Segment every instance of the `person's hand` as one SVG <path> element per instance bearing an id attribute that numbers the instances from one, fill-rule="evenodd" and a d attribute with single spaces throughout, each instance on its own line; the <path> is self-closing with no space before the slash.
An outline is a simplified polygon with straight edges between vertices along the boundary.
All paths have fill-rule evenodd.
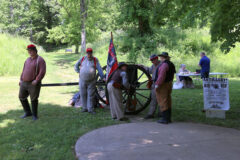
<path id="1" fill-rule="evenodd" d="M 106 78 L 103 78 L 103 81 L 106 82 Z"/>
<path id="2" fill-rule="evenodd" d="M 38 81 L 37 80 L 33 80 L 35 81 L 32 81 L 32 85 L 37 85 Z"/>
<path id="3" fill-rule="evenodd" d="M 19 86 L 21 86 L 22 82 L 23 81 L 19 81 Z"/>
<path id="4" fill-rule="evenodd" d="M 146 86 L 148 89 L 151 89 L 153 82 L 152 80 L 149 80 Z"/>

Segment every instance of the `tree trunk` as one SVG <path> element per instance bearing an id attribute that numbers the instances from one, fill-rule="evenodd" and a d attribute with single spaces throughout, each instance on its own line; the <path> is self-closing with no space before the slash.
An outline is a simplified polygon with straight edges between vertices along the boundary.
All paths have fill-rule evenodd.
<path id="1" fill-rule="evenodd" d="M 13 22 L 14 13 L 13 12 L 13 4 L 12 0 L 10 0 L 9 11 L 10 9 L 10 21 Z"/>
<path id="2" fill-rule="evenodd" d="M 10 2 L 9 5 L 9 24 L 10 24 L 14 23 L 14 13 L 13 9 L 14 11 L 13 5 L 13 1 L 12 0 L 8 1 Z M 10 32 L 15 33 L 16 31 L 15 27 L 14 30 L 12 27 Z"/>
<path id="3" fill-rule="evenodd" d="M 52 14 L 50 9 L 52 9 L 48 6 L 46 6 L 47 14 L 46 16 L 47 26 L 48 29 L 52 29 L 52 22 L 53 24 L 52 19 Z"/>
<path id="4" fill-rule="evenodd" d="M 81 16 L 81 53 L 84 53 L 86 49 L 86 32 L 85 23 L 87 16 L 86 1 L 87 0 L 81 0 L 80 4 L 81 14 L 80 12 Z"/>
<path id="5" fill-rule="evenodd" d="M 149 21 L 149 17 L 148 17 L 141 15 L 142 16 L 138 16 L 138 27 L 140 35 L 143 36 L 146 34 L 151 33 L 151 30 Z M 146 9 L 147 11 L 148 7 L 147 4 L 143 1 L 145 0 L 143 0 L 140 2 L 140 6 L 142 9 Z"/>
<path id="6" fill-rule="evenodd" d="M 84 53 L 86 50 L 86 33 L 85 26 L 86 25 L 82 24 L 81 29 L 81 53 Z"/>
<path id="7" fill-rule="evenodd" d="M 32 21 L 31 19 L 30 28 L 31 26 L 29 33 L 30 31 L 30 41 L 33 42 L 33 32 L 32 28 L 33 24 L 32 25 Z"/>
<path id="8" fill-rule="evenodd" d="M 79 52 L 79 44 L 76 44 L 75 47 L 75 54 L 78 54 Z"/>
<path id="9" fill-rule="evenodd" d="M 31 17 L 30 20 L 30 30 L 29 31 L 30 41 L 33 42 L 33 26 L 32 21 L 33 21 Z M 32 1 L 29 1 L 28 6 L 27 6 L 30 11 L 31 2 Z"/>

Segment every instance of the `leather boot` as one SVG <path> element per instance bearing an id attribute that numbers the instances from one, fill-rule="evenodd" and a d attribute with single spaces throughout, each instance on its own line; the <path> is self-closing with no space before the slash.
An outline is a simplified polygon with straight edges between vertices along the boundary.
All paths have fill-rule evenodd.
<path id="1" fill-rule="evenodd" d="M 167 111 L 163 111 L 162 114 L 162 118 L 161 119 L 157 121 L 158 123 L 167 124 L 169 123 L 169 110 L 165 110 Z"/>
<path id="2" fill-rule="evenodd" d="M 25 100 L 20 100 L 21 103 L 23 107 L 25 113 L 22 117 L 21 115 L 21 118 L 25 118 L 29 116 L 32 116 L 31 109 L 30 111 L 30 106 L 27 99 Z"/>
<path id="3" fill-rule="evenodd" d="M 158 113 L 158 117 L 161 118 L 162 117 L 162 113 L 159 109 Z"/>
<path id="4" fill-rule="evenodd" d="M 169 111 L 168 114 L 168 122 L 171 123 L 172 122 L 171 117 L 172 109 L 171 108 L 167 110 Z"/>
<path id="5" fill-rule="evenodd" d="M 32 107 L 32 111 L 33 115 L 32 119 L 35 120 L 39 119 L 38 118 L 38 100 L 34 100 L 36 101 L 31 101 Z"/>
<path id="6" fill-rule="evenodd" d="M 153 119 L 154 117 L 154 115 L 147 115 L 143 118 L 146 119 Z"/>

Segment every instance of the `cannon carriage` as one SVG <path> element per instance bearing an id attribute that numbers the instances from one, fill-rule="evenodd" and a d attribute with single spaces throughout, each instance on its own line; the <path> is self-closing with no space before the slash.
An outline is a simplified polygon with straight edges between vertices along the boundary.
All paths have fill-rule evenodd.
<path id="1" fill-rule="evenodd" d="M 138 65 L 129 63 L 131 64 L 128 64 L 128 69 L 127 73 L 129 82 L 131 86 L 132 87 L 128 90 L 124 90 L 122 91 L 123 97 L 124 110 L 125 114 L 131 115 L 132 114 L 137 114 L 145 109 L 149 104 L 151 100 L 151 91 L 147 86 L 148 82 L 151 81 L 151 75 L 142 67 Z M 96 80 L 97 80 L 96 85 L 96 94 L 101 103 L 108 104 L 108 96 L 107 85 L 109 82 L 113 74 L 110 75 L 107 82 L 105 82 L 101 80 L 99 75 L 97 73 Z M 58 83 L 46 84 L 42 84 L 43 87 L 58 86 L 65 86 L 78 85 L 78 82 L 74 82 L 72 83 Z M 106 66 L 102 67 L 104 73 L 106 73 Z"/>

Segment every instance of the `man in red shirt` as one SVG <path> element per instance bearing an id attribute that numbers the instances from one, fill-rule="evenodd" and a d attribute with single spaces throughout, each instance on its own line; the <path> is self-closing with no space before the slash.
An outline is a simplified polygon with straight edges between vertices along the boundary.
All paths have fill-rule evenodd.
<path id="1" fill-rule="evenodd" d="M 33 120 L 37 120 L 38 118 L 37 112 L 38 106 L 38 98 L 40 93 L 41 83 L 41 82 L 45 75 L 46 71 L 46 64 L 43 58 L 37 54 L 37 49 L 35 45 L 31 44 L 27 46 L 28 54 L 29 52 L 30 57 L 25 61 L 19 84 L 20 88 L 19 94 L 19 98 L 22 105 L 25 113 L 21 118 L 25 118 L 29 116 L 32 116 Z M 31 112 L 30 106 L 27 99 L 30 94 L 30 96 L 32 106 L 32 110 Z"/>
<path id="2" fill-rule="evenodd" d="M 161 119 L 157 122 L 160 123 L 167 124 L 171 122 L 171 102 L 172 104 L 171 98 L 172 88 L 172 84 L 174 77 L 174 75 L 176 72 L 174 64 L 170 61 L 170 58 L 167 52 L 161 52 L 163 53 L 159 55 L 161 59 L 162 64 L 161 65 L 158 69 L 158 70 L 155 81 L 156 97 L 162 113 L 162 119 Z"/>

